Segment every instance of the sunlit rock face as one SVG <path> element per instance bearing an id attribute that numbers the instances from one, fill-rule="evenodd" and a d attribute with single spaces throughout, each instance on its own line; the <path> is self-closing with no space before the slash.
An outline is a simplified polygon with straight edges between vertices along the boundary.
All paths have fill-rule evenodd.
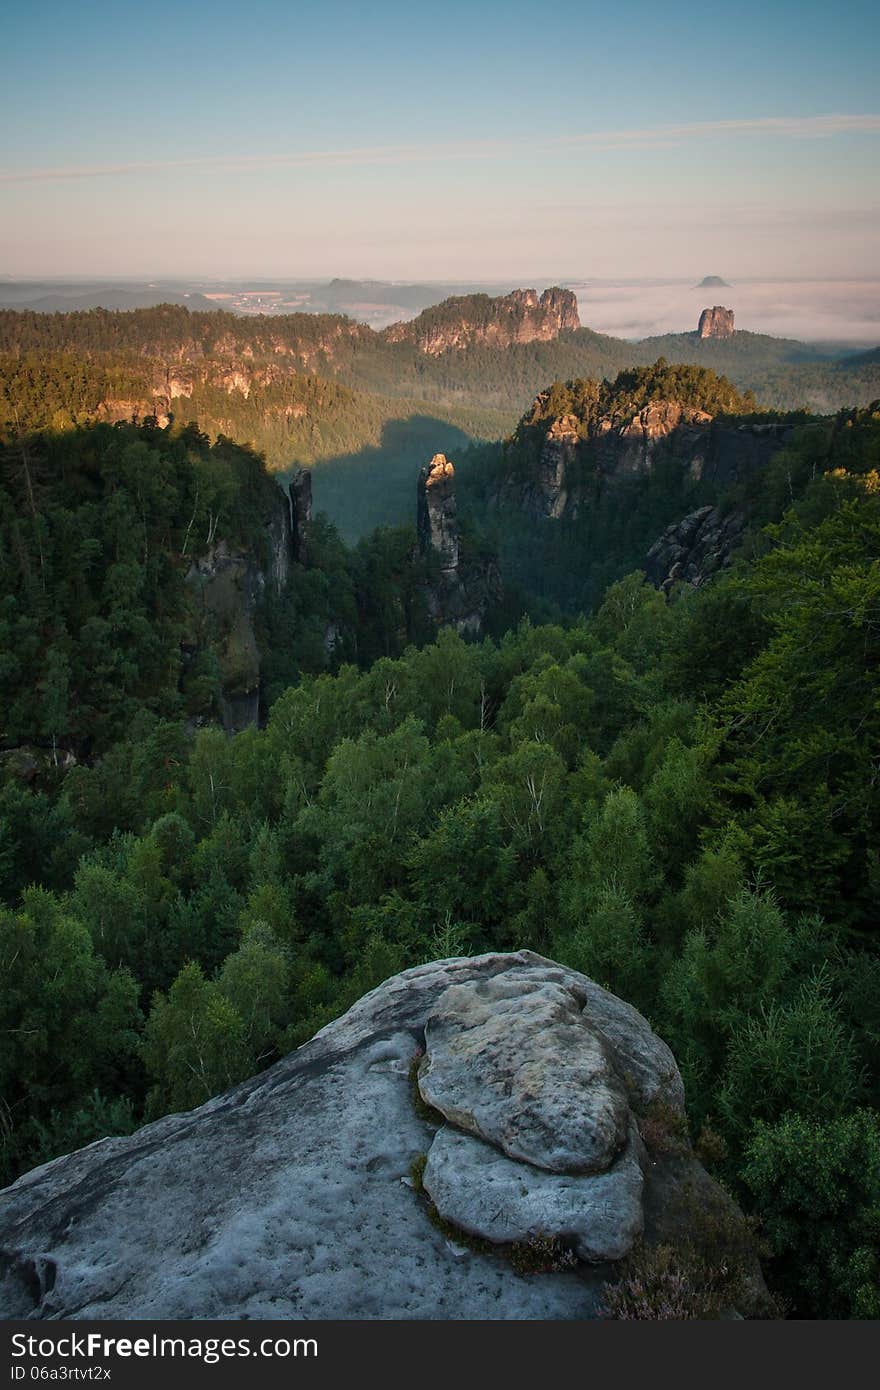
<path id="1" fill-rule="evenodd" d="M 698 334 L 701 339 L 711 338 L 726 339 L 734 337 L 734 310 L 721 306 L 703 309 L 700 317 L 698 327 Z"/>
<path id="2" fill-rule="evenodd" d="M 596 449 L 598 464 L 608 475 L 650 472 L 660 445 L 666 444 L 680 453 L 697 454 L 704 443 L 704 428 L 712 422 L 712 415 L 697 408 L 683 405 L 675 400 L 659 400 L 650 402 L 631 418 L 605 417 L 599 421 L 592 436 Z"/>
<path id="3" fill-rule="evenodd" d="M 454 464 L 441 453 L 437 453 L 421 471 L 419 478 L 417 528 L 422 555 L 433 554 L 438 558 L 442 572 L 450 576 L 457 571 L 459 560 L 459 539 Z"/>
<path id="4" fill-rule="evenodd" d="M 539 296 L 534 289 L 517 289 L 506 295 L 494 298 L 484 295 L 461 296 L 449 298 L 407 322 L 392 325 L 382 332 L 387 342 L 410 342 L 428 356 L 477 345 L 500 348 L 537 341 L 552 341 L 562 333 L 580 328 L 576 294 L 569 290 L 553 286 Z"/>
<path id="5" fill-rule="evenodd" d="M 578 419 L 572 415 L 563 415 L 554 420 L 548 430 L 541 453 L 538 472 L 526 509 L 537 515 L 543 515 L 556 519 L 564 514 L 568 500 L 569 480 L 569 470 L 580 442 Z"/>
<path id="6" fill-rule="evenodd" d="M 489 608 L 501 600 L 502 588 L 497 562 L 490 556 L 461 556 L 454 465 L 443 453 L 437 453 L 421 470 L 418 481 L 417 502 L 417 527 L 420 555 L 428 561 L 429 575 L 425 596 L 429 617 L 439 626 L 450 625 L 463 635 L 480 635 Z"/>
<path id="7" fill-rule="evenodd" d="M 288 1318 L 584 1319 L 599 1315 L 602 1287 L 637 1240 L 659 1244 L 688 1236 L 707 1213 L 737 1211 L 699 1164 L 685 1138 L 671 1150 L 650 1145 L 659 1123 L 682 1114 L 684 1089 L 672 1053 L 635 1009 L 582 975 L 527 951 L 440 960 L 393 976 L 272 1068 L 188 1113 L 168 1116 L 125 1138 L 107 1138 L 22 1176 L 0 1199 L 0 1317 L 41 1319 L 132 1319 Z M 552 1239 L 568 1257 L 524 1278 L 510 1261 L 518 1243 Z"/>
<path id="8" fill-rule="evenodd" d="M 653 399 L 639 409 L 618 410 L 590 420 L 574 414 L 542 415 L 550 393 L 542 392 L 524 419 L 539 417 L 539 424 L 527 426 L 539 439 L 525 459 L 508 454 L 509 466 L 501 471 L 491 496 L 491 504 L 501 509 L 516 508 L 537 522 L 575 519 L 589 510 L 604 489 L 614 487 L 619 480 L 649 474 L 662 463 L 678 468 L 682 474 L 722 489 L 741 483 L 752 474 L 761 470 L 791 437 L 793 425 L 782 423 L 735 422 L 674 399 Z"/>

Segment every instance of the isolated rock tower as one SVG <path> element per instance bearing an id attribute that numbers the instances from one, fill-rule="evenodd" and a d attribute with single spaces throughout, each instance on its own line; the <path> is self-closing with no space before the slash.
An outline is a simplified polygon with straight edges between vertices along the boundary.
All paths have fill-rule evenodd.
<path id="1" fill-rule="evenodd" d="M 698 326 L 698 334 L 701 339 L 712 338 L 726 339 L 734 336 L 734 310 L 721 306 L 703 309 Z"/>
<path id="2" fill-rule="evenodd" d="M 459 541 L 454 464 L 441 453 L 437 453 L 419 474 L 417 525 L 420 551 L 424 555 L 437 554 L 444 575 L 453 575 L 458 571 L 459 557 Z"/>

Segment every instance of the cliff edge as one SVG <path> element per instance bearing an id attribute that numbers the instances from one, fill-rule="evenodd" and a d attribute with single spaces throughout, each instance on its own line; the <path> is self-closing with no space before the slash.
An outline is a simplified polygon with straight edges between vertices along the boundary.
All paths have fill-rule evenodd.
<path id="1" fill-rule="evenodd" d="M 413 320 L 392 325 L 380 335 L 389 343 L 411 342 L 427 355 L 438 355 L 447 351 L 479 345 L 501 348 L 517 344 L 552 341 L 562 333 L 581 328 L 575 292 L 553 286 L 539 296 L 534 289 L 516 289 L 507 295 L 493 298 L 484 294 L 452 297 L 424 311 Z"/>
<path id="2" fill-rule="evenodd" d="M 575 1319 L 601 1316 L 605 1289 L 637 1249 L 692 1236 L 700 1222 L 731 1230 L 741 1219 L 732 1203 L 703 1170 L 682 1134 L 682 1081 L 670 1051 L 636 1010 L 578 973 L 525 951 L 436 961 L 391 978 L 271 1069 L 187 1114 L 170 1115 L 127 1138 L 109 1138 L 34 1170 L 5 1191 L 0 1209 L 0 1315 L 7 1318 L 296 1318 Z M 764 1296 L 759 1268 L 750 1263 L 729 1314 L 753 1312 Z"/>

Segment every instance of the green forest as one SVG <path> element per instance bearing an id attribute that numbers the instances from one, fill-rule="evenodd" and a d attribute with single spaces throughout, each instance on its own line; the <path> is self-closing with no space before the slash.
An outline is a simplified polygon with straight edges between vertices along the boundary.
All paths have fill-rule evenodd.
<path id="1" fill-rule="evenodd" d="M 730 340 L 701 340 L 695 332 L 629 342 L 582 328 L 550 341 L 491 347 L 477 344 L 432 356 L 340 315 L 307 313 L 249 318 L 221 311 L 195 312 L 171 304 L 125 312 L 96 310 L 51 314 L 0 309 L 0 428 L 60 430 L 97 420 L 133 420 L 168 414 L 216 439 L 221 434 L 264 453 L 272 469 L 315 468 L 315 498 L 350 544 L 379 526 L 409 522 L 416 476 L 427 451 L 461 452 L 466 445 L 505 438 L 548 381 L 598 380 L 653 363 L 658 357 L 724 374 L 740 393 L 751 392 L 764 410 L 827 412 L 868 404 L 880 395 L 880 366 L 874 353 L 838 354 L 795 341 L 738 331 Z M 478 295 L 463 300 L 476 324 L 496 311 L 497 301 Z M 422 316 L 427 326 L 445 323 L 448 311 L 441 305 Z"/>
<path id="2" fill-rule="evenodd" d="M 0 1162 L 3 1182 L 61 1152 L 205 1100 L 273 1062 L 398 969 L 450 955 L 528 947 L 581 970 L 637 1006 L 674 1050 L 686 1083 L 690 1132 L 703 1160 L 754 1219 L 778 1307 L 793 1317 L 880 1317 L 880 854 L 877 841 L 880 753 L 880 405 L 801 431 L 751 487 L 752 534 L 738 561 L 707 586 L 662 595 L 646 582 L 637 558 L 685 496 L 670 477 L 644 477 L 609 505 L 603 550 L 594 527 L 568 538 L 567 562 L 580 567 L 581 596 L 530 592 L 528 569 L 479 642 L 430 625 L 412 529 L 379 530 L 351 549 L 319 518 L 281 596 L 268 587 L 253 616 L 261 653 L 260 723 L 230 737 L 217 723 L 230 646 L 196 625 L 189 572 L 222 539 L 267 570 L 277 487 L 254 452 L 182 421 L 19 427 L 4 416 L 0 503 L 0 964 Z M 499 456 L 491 450 L 463 467 L 463 533 L 486 545 L 478 496 Z M 751 406 L 728 385 L 699 378 L 724 410 Z M 649 376 L 623 381 L 635 409 Z M 538 420 L 526 419 L 517 438 L 525 451 Z"/>

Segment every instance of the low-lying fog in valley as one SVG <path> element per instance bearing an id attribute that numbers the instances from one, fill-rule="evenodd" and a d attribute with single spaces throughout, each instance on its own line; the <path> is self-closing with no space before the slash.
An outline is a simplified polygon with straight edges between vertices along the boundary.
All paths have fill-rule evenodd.
<path id="1" fill-rule="evenodd" d="M 578 295 L 581 323 L 601 333 L 631 339 L 695 329 L 702 308 L 720 303 L 735 310 L 737 329 L 802 340 L 873 346 L 880 343 L 880 280 L 740 280 L 724 275 L 723 268 L 717 272 L 729 285 L 701 288 L 697 281 L 596 281 L 568 282 Z"/>

